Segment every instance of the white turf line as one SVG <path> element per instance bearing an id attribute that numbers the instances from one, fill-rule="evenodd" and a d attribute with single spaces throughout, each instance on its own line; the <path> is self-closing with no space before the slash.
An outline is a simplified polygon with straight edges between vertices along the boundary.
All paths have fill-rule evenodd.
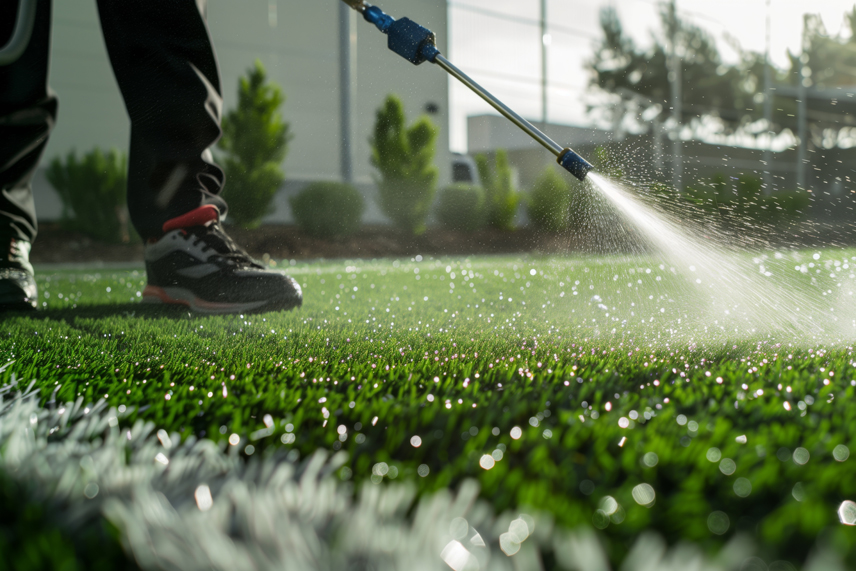
<path id="1" fill-rule="evenodd" d="M 0 389 L 0 468 L 31 492 L 35 501 L 49 504 L 57 523 L 69 530 L 91 524 L 103 515 L 121 530 L 124 547 L 145 570 L 294 571 L 362 569 L 416 571 L 440 570 L 473 571 L 480 569 L 537 571 L 543 568 L 539 552 L 552 551 L 562 569 L 585 571 L 610 570 L 601 544 L 590 528 L 571 532 L 554 528 L 548 517 L 511 513 L 495 516 L 487 503 L 478 499 L 478 485 L 466 480 L 455 497 L 447 490 L 416 500 L 413 486 L 403 483 L 365 484 L 355 498 L 350 484 L 341 482 L 335 472 L 348 458 L 342 451 L 330 458 L 322 450 L 300 464 L 275 456 L 241 460 L 234 445 L 228 453 L 211 440 L 181 439 L 138 420 L 129 430 L 122 421 L 131 411 L 120 414 L 104 402 L 84 407 L 81 400 L 60 406 L 51 398 L 45 408 L 39 405 L 39 392 L 14 381 Z M 685 544 L 668 551 L 659 537 L 648 533 L 639 538 L 621 570 L 632 571 L 644 569 L 714 571 L 738 570 L 754 550 L 747 538 L 734 538 L 715 559 L 705 558 L 697 547 Z M 805 569 L 831 571 L 845 568 L 828 554 L 814 557 Z"/>

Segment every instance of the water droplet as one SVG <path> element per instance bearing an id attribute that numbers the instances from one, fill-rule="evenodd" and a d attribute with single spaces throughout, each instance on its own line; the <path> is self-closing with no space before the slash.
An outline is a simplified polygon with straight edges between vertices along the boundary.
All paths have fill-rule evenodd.
<path id="1" fill-rule="evenodd" d="M 721 511 L 714 511 L 709 515 L 707 523 L 710 531 L 717 535 L 722 535 L 726 533 L 730 526 L 730 521 L 727 514 Z"/>
<path id="2" fill-rule="evenodd" d="M 724 458 L 720 463 L 719 468 L 721 472 L 725 475 L 732 475 L 736 470 L 736 464 L 733 460 L 729 458 Z"/>
<path id="3" fill-rule="evenodd" d="M 793 459 L 795 463 L 800 465 L 804 465 L 808 462 L 810 458 L 810 454 L 808 450 L 802 447 L 798 447 L 798 448 L 794 450 Z"/>
<path id="4" fill-rule="evenodd" d="M 634 487 L 632 491 L 632 497 L 638 504 L 644 507 L 650 507 L 654 504 L 656 496 L 654 488 L 647 483 L 643 483 Z"/>
<path id="5" fill-rule="evenodd" d="M 202 512 L 209 510 L 213 505 L 213 500 L 210 489 L 207 485 L 203 484 L 196 488 L 194 495 L 198 507 Z"/>
<path id="6" fill-rule="evenodd" d="M 720 451 L 717 447 L 712 447 L 707 451 L 706 456 L 707 460 L 714 463 L 719 462 L 722 456 Z"/>
<path id="7" fill-rule="evenodd" d="M 469 526 L 467 520 L 461 517 L 457 517 L 452 520 L 450 527 L 450 535 L 455 539 L 461 540 L 465 538 L 469 530 Z"/>
<path id="8" fill-rule="evenodd" d="M 838 514 L 840 522 L 845 525 L 852 526 L 856 525 L 856 502 L 845 500 L 841 504 L 838 509 Z"/>
<path id="9" fill-rule="evenodd" d="M 605 496 L 600 500 L 599 504 L 599 508 L 605 515 L 609 516 L 616 512 L 619 506 L 617 500 L 611 496 Z"/>
<path id="10" fill-rule="evenodd" d="M 740 478 L 736 479 L 733 486 L 733 490 L 737 496 L 744 498 L 749 496 L 752 490 L 752 486 L 750 481 L 746 478 Z"/>

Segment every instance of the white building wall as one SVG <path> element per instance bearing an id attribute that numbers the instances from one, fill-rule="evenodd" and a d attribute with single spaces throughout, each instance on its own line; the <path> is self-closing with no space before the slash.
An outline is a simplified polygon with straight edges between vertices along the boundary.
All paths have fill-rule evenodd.
<path id="1" fill-rule="evenodd" d="M 281 84 L 287 98 L 283 111 L 294 136 L 283 167 L 289 180 L 285 188 L 288 195 L 308 180 L 339 180 L 340 166 L 338 0 L 208 0 L 208 23 L 220 63 L 225 110 L 236 105 L 238 80 L 257 58 L 265 65 L 271 80 Z M 46 151 L 43 164 L 74 149 L 83 153 L 95 147 L 127 149 L 130 129 L 121 97 L 110 68 L 93 0 L 62 0 L 54 3 L 51 85 L 61 98 L 58 123 Z M 437 163 L 441 170 L 441 185 L 451 180 L 448 128 L 448 80 L 442 71 L 429 63 L 416 67 L 386 49 L 386 37 L 360 18 L 358 24 L 358 51 L 354 164 L 356 180 L 367 194 L 371 195 L 370 139 L 376 111 L 388 93 L 395 93 L 403 99 L 409 121 L 420 116 L 429 102 L 438 104 L 440 112 L 431 118 L 441 129 L 437 147 Z M 396 17 L 408 16 L 436 32 L 441 50 L 446 52 L 447 14 L 446 2 L 439 0 L 386 0 L 381 7 Z M 61 208 L 40 172 L 34 184 L 40 220 L 57 219 Z M 277 211 L 269 221 L 286 222 L 290 219 L 285 195 L 277 198 Z M 366 219 L 380 222 L 381 214 L 371 204 Z"/>

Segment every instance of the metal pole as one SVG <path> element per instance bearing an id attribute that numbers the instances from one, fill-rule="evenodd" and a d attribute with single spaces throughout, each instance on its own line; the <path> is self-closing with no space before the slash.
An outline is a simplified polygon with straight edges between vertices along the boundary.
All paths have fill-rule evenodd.
<path id="1" fill-rule="evenodd" d="M 353 157 L 354 125 L 356 114 L 354 110 L 354 103 L 356 59 L 357 25 L 356 12 L 350 9 L 348 4 L 339 4 L 340 75 L 340 131 L 341 153 L 341 177 L 345 183 L 353 183 L 354 179 L 353 167 L 354 163 Z"/>
<path id="2" fill-rule="evenodd" d="M 808 89 L 810 82 L 811 70 L 809 66 L 809 56 L 807 51 L 806 38 L 806 31 L 804 27 L 802 46 L 802 51 L 800 59 L 800 75 L 798 83 L 798 137 L 799 141 L 797 167 L 797 187 L 800 189 L 806 189 L 806 177 L 807 147 L 808 143 L 807 136 L 807 107 Z"/>
<path id="3" fill-rule="evenodd" d="M 464 84 L 504 116 L 515 124 L 557 157 L 561 156 L 566 149 L 559 145 L 541 131 L 508 107 L 496 98 L 466 74 L 441 55 L 437 55 L 434 63 L 438 65 L 448 73 Z"/>
<path id="4" fill-rule="evenodd" d="M 541 76 L 542 116 L 542 125 L 546 125 L 548 121 L 548 46 L 551 40 L 548 32 L 547 21 L 547 0 L 541 0 L 541 16 L 540 20 L 541 26 L 541 65 L 542 63 Z"/>
<path id="5" fill-rule="evenodd" d="M 682 165 L 682 145 L 681 136 L 682 114 L 682 63 L 678 55 L 679 31 L 676 0 L 672 0 L 671 7 L 671 61 L 669 77 L 671 85 L 671 91 L 673 126 L 673 185 L 676 191 L 681 191 L 683 170 Z"/>
<path id="6" fill-rule="evenodd" d="M 766 4 L 767 8 L 766 23 L 766 44 L 765 61 L 764 80 L 765 84 L 764 89 L 764 116 L 767 127 L 768 140 L 764 153 L 764 161 L 765 165 L 764 176 L 764 194 L 768 195 L 773 193 L 772 160 L 772 144 L 774 134 L 772 128 L 772 105 L 773 101 L 772 78 L 772 74 L 770 58 L 771 44 L 771 0 L 767 0 Z"/>
<path id="7" fill-rule="evenodd" d="M 659 117 L 654 119 L 653 126 L 653 155 L 655 171 L 659 178 L 663 176 L 664 159 L 663 136 L 663 126 Z"/>

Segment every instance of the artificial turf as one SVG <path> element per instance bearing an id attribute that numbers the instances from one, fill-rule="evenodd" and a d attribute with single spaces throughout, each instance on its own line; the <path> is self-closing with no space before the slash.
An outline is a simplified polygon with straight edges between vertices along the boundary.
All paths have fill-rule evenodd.
<path id="1" fill-rule="evenodd" d="M 38 274 L 42 311 L 35 316 L 5 316 L 0 331 L 0 362 L 15 361 L 2 372 L 2 380 L 34 381 L 46 400 L 107 403 L 170 432 L 225 441 L 248 457 L 288 449 L 293 459 L 321 448 L 348 451 L 350 460 L 337 474 L 344 480 L 382 485 L 393 479 L 414 481 L 422 493 L 457 486 L 467 477 L 479 480 L 482 497 L 498 511 L 522 507 L 552 514 L 560 527 L 597 527 L 612 561 L 618 564 L 641 531 L 656 531 L 671 544 L 688 540 L 714 552 L 737 533 L 753 539 L 762 558 L 800 566 L 819 541 L 856 565 L 856 531 L 839 522 L 838 509 L 844 500 L 856 500 L 851 451 L 856 444 L 852 345 L 845 333 L 764 330 L 760 323 L 723 320 L 716 308 L 701 307 L 684 277 L 652 258 L 479 258 L 284 263 L 306 291 L 304 308 L 290 313 L 218 317 L 195 317 L 179 310 L 154 309 L 137 303 L 146 278 L 141 270 L 45 271 Z M 846 296 L 853 284 L 852 251 L 833 250 L 756 257 L 754 264 L 823 296 Z"/>

